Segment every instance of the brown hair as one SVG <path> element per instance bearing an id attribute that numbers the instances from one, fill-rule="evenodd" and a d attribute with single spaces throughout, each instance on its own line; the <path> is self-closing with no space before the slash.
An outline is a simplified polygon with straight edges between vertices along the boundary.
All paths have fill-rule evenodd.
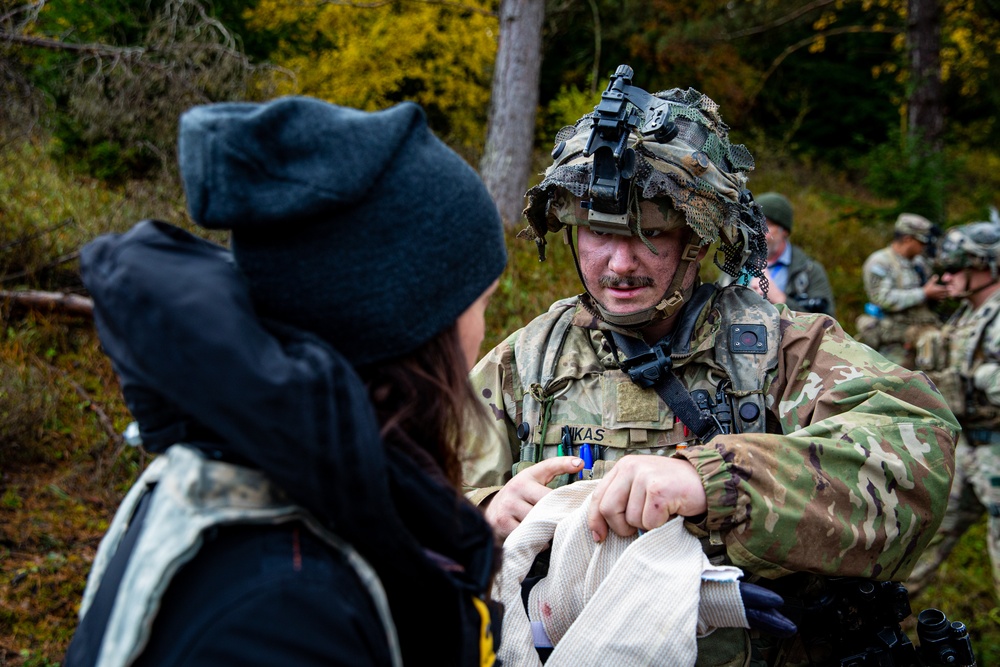
<path id="1" fill-rule="evenodd" d="M 470 420 L 482 420 L 483 415 L 468 379 L 466 360 L 460 342 L 456 323 L 410 353 L 365 367 L 359 370 L 368 387 L 380 426 L 380 433 L 386 445 L 399 447 L 421 459 L 420 452 L 427 453 L 452 486 L 461 486 L 461 456 L 465 449 L 464 434 Z"/>

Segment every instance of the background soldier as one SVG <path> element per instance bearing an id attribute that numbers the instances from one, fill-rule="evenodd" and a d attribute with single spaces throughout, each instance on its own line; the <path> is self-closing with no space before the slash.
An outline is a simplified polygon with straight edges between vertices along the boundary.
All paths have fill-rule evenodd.
<path id="1" fill-rule="evenodd" d="M 929 278 L 928 260 L 923 256 L 938 234 L 936 226 L 924 217 L 910 213 L 901 213 L 895 222 L 894 237 L 889 246 L 870 254 L 863 266 L 863 282 L 869 301 L 865 307 L 865 312 L 857 320 L 857 339 L 869 345 L 891 360 L 908 368 L 914 368 L 914 352 L 912 343 L 925 328 L 939 326 L 940 320 L 926 304 L 945 298 L 948 292 L 947 287 L 939 282 L 936 275 Z"/>
<path id="2" fill-rule="evenodd" d="M 835 317 L 835 301 L 825 268 L 799 247 L 790 242 L 793 222 L 793 207 L 788 198 L 778 192 L 766 192 L 755 198 L 762 209 L 767 225 L 767 247 L 768 251 L 766 275 L 768 279 L 767 299 L 772 303 L 783 303 L 793 310 L 808 312 L 821 312 Z M 759 280 L 751 284 L 759 286 Z"/>
<path id="3" fill-rule="evenodd" d="M 465 463 L 467 490 L 501 536 L 509 534 L 549 488 L 579 478 L 602 478 L 592 498 L 589 525 L 595 539 L 658 527 L 673 516 L 684 515 L 714 561 L 736 564 L 754 576 L 783 580 L 786 599 L 818 580 L 801 573 L 904 579 L 942 517 L 953 465 L 952 452 L 957 425 L 940 395 L 922 374 L 906 371 L 852 340 L 829 315 L 800 313 L 769 303 L 744 285 L 698 285 L 699 264 L 711 242 L 720 241 L 718 261 L 729 276 L 763 276 L 766 254 L 764 217 L 744 185 L 754 162 L 744 146 L 731 145 L 716 104 L 698 91 L 674 89 L 653 96 L 633 86 L 620 67 L 595 114 L 558 133 L 553 162 L 541 183 L 528 192 L 528 233 L 544 256 L 546 233 L 565 229 L 586 293 L 561 301 L 496 347 L 472 370 L 472 383 L 495 417 L 492 431 L 476 434 L 483 443 L 480 456 Z M 748 636 L 741 628 L 715 631 L 699 644 L 699 664 L 747 664 Z M 628 119 L 622 96 L 637 106 L 645 122 L 614 133 L 615 119 Z M 772 663 L 780 651 L 796 651 L 757 637 L 755 646 Z"/>
<path id="4" fill-rule="evenodd" d="M 956 452 L 956 473 L 945 517 L 938 534 L 920 560 L 906 586 L 915 594 L 926 584 L 966 530 L 987 510 L 989 514 L 988 546 L 993 568 L 994 584 L 1000 594 L 1000 317 L 1000 282 L 998 278 L 998 260 L 1000 256 L 1000 226 L 987 222 L 977 222 L 949 230 L 940 245 L 938 262 L 950 297 L 963 299 L 962 304 L 942 329 L 926 333 L 918 343 L 917 365 L 926 370 L 945 396 L 963 428 Z"/>

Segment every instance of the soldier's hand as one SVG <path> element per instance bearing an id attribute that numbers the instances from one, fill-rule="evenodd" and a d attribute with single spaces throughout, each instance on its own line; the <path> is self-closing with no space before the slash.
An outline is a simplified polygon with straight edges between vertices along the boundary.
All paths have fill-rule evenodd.
<path id="1" fill-rule="evenodd" d="M 582 470 L 584 462 L 578 457 L 563 456 L 544 460 L 525 469 L 516 475 L 493 496 L 484 512 L 486 518 L 493 528 L 494 532 L 501 540 L 505 539 L 523 520 L 528 513 L 541 498 L 552 490 L 545 485 L 558 476 L 564 474 L 574 474 Z"/>
<path id="2" fill-rule="evenodd" d="M 697 516 L 707 510 L 707 498 L 702 481 L 695 468 L 687 460 L 653 455 L 629 455 L 620 459 L 598 485 L 593 493 L 588 512 L 588 524 L 596 542 L 604 541 L 609 529 L 622 536 L 633 535 L 637 529 L 651 530 L 662 525 L 675 516 Z"/>
<path id="3" fill-rule="evenodd" d="M 935 274 L 923 285 L 923 291 L 927 300 L 933 301 L 940 300 L 949 296 L 949 285 L 939 282 L 939 276 Z"/>

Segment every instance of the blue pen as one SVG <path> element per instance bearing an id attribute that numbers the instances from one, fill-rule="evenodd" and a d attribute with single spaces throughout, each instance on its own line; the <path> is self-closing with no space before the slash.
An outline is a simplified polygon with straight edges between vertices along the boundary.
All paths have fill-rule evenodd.
<path id="1" fill-rule="evenodd" d="M 579 457 L 583 460 L 584 464 L 583 470 L 580 471 L 579 475 L 579 479 L 584 479 L 584 471 L 592 471 L 593 467 L 593 457 L 592 446 L 588 443 L 582 443 L 579 448 Z"/>

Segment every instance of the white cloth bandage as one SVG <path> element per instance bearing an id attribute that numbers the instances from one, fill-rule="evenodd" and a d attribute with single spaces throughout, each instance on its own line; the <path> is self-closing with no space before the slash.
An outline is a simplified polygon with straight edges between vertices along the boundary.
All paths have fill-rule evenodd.
<path id="1" fill-rule="evenodd" d="M 546 665 L 551 667 L 614 664 L 693 665 L 697 656 L 696 638 L 718 627 L 748 627 L 737 580 L 743 573 L 736 567 L 710 565 L 698 540 L 686 530 L 680 517 L 639 537 L 624 538 L 612 533 L 600 544 L 594 543 L 585 518 L 591 494 L 598 481 L 569 484 L 546 495 L 504 542 L 504 565 L 495 582 L 495 593 L 506 606 L 499 657 L 510 667 L 527 667 L 541 664 L 534 647 L 532 625 L 540 622 L 555 648 Z M 520 586 L 536 556 L 552 543 L 548 575 L 532 588 L 525 615 Z"/>

